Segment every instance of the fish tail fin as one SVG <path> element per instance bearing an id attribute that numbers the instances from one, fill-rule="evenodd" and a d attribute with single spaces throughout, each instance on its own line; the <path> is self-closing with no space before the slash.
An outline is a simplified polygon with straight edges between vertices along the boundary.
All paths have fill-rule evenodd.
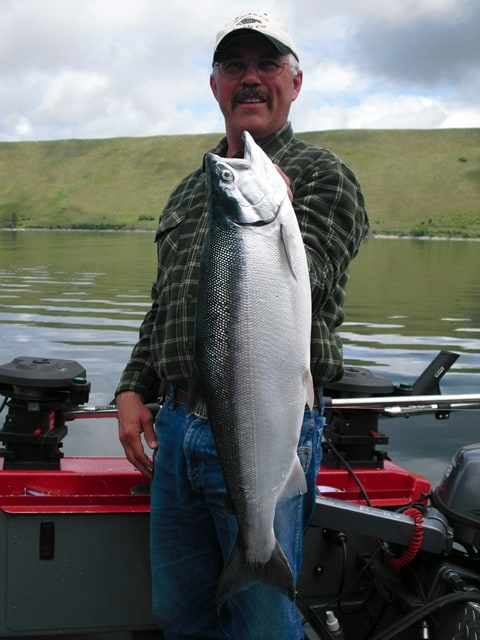
<path id="1" fill-rule="evenodd" d="M 294 578 L 288 561 L 279 543 L 275 539 L 275 546 L 269 561 L 265 563 L 248 563 L 244 557 L 237 543 L 219 579 L 216 596 L 216 605 L 219 610 L 227 598 L 247 588 L 255 583 L 259 583 L 284 593 L 293 601 L 295 594 Z"/>

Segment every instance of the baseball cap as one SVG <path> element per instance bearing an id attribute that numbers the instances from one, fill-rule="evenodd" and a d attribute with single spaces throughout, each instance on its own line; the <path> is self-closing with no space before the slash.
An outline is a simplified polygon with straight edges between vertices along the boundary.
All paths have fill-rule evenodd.
<path id="1" fill-rule="evenodd" d="M 250 12 L 237 17 L 228 23 L 217 33 L 213 60 L 216 61 L 221 53 L 223 48 L 229 43 L 232 38 L 241 32 L 252 31 L 260 34 L 269 39 L 279 52 L 283 55 L 291 53 L 299 60 L 298 52 L 292 38 L 283 24 L 275 18 L 263 13 Z"/>

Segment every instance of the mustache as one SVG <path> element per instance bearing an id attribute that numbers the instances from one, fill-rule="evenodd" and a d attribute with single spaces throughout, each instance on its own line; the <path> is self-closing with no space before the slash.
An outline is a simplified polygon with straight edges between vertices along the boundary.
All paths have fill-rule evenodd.
<path id="1" fill-rule="evenodd" d="M 268 107 L 271 108 L 271 98 L 269 94 L 261 90 L 257 87 L 244 87 L 235 94 L 232 99 L 232 107 L 235 107 L 237 104 L 246 100 L 261 100 L 266 102 Z"/>

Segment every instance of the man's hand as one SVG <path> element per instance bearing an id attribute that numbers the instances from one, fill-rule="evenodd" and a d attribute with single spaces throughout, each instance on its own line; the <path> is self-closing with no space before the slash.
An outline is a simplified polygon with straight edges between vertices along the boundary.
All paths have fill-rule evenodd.
<path id="1" fill-rule="evenodd" d="M 142 432 L 148 446 L 152 449 L 156 449 L 158 445 L 153 426 L 153 417 L 150 411 L 144 404 L 141 396 L 134 392 L 127 391 L 117 395 L 116 399 L 118 411 L 118 416 L 119 438 L 124 449 L 127 458 L 132 464 L 136 468 L 143 474 L 150 479 L 152 478 L 153 462 L 146 454 L 142 442 Z"/>
<path id="2" fill-rule="evenodd" d="M 288 196 L 291 202 L 293 202 L 293 194 L 290 187 L 290 180 L 289 178 L 277 164 L 273 164 L 285 182 L 287 186 L 287 190 Z"/>

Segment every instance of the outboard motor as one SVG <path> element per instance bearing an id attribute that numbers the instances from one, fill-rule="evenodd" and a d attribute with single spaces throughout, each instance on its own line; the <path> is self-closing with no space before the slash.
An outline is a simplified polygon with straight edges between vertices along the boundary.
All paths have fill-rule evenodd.
<path id="1" fill-rule="evenodd" d="M 448 466 L 439 485 L 433 493 L 432 500 L 435 505 L 447 518 L 454 530 L 454 539 L 467 548 L 471 547 L 480 548 L 480 494 L 478 489 L 480 481 L 480 444 L 472 444 L 459 449 Z"/>
<path id="2" fill-rule="evenodd" d="M 22 357 L 17 357 L 9 363 L 0 366 L 0 394 L 6 397 L 1 409 L 7 406 L 8 410 L 4 426 L 0 431 L 0 440 L 6 445 L 0 451 L 0 456 L 4 457 L 3 469 L 60 469 L 62 439 L 66 436 L 65 411 L 69 406 L 83 404 L 88 401 L 90 386 L 86 379 L 86 372 L 77 362 L 68 360 Z"/>

